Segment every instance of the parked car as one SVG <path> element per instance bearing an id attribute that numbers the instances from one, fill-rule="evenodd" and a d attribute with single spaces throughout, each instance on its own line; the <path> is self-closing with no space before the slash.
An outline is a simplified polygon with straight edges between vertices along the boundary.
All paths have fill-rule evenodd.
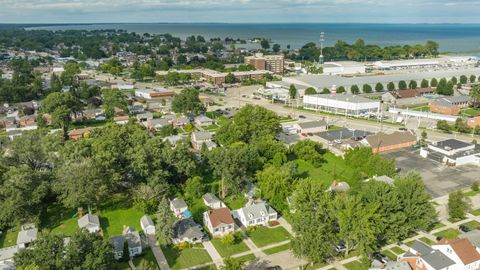
<path id="1" fill-rule="evenodd" d="M 461 230 L 463 232 L 468 232 L 472 230 L 471 228 L 465 225 L 461 225 L 459 226 L 459 230 Z"/>
<path id="2" fill-rule="evenodd" d="M 282 268 L 281 267 L 277 265 L 278 266 L 266 267 L 265 270 L 282 270 Z"/>
<path id="3" fill-rule="evenodd" d="M 408 129 L 404 127 L 399 128 L 400 131 L 407 131 Z"/>
<path id="4" fill-rule="evenodd" d="M 298 118 L 303 119 L 307 118 L 303 115 L 299 115 Z"/>
<path id="5" fill-rule="evenodd" d="M 342 243 L 341 243 L 335 247 L 335 251 L 338 253 L 342 253 L 346 251 L 346 246 Z"/>

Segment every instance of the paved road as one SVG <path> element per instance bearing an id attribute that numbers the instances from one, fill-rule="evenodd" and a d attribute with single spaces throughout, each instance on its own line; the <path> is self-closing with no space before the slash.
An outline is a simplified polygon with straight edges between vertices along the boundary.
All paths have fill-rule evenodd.
<path id="1" fill-rule="evenodd" d="M 218 252 L 213 244 L 209 241 L 205 241 L 202 243 L 205 249 L 208 253 L 212 260 L 215 264 L 218 269 L 223 265 L 223 260 L 221 256 Z"/>
<path id="2" fill-rule="evenodd" d="M 169 266 L 167 261 L 160 247 L 156 244 L 156 240 L 155 235 L 148 235 L 147 237 L 149 245 L 152 251 L 161 270 L 170 270 L 170 266 Z"/>

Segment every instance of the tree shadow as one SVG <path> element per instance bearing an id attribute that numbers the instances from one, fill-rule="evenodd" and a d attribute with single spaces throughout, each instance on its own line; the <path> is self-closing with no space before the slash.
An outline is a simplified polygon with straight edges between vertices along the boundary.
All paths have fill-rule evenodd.
<path id="1" fill-rule="evenodd" d="M 261 260 L 257 258 L 257 259 L 254 260 L 249 262 L 246 266 L 245 269 L 248 270 L 253 270 L 264 269 L 269 266 L 268 265 L 269 262 L 264 260 Z"/>

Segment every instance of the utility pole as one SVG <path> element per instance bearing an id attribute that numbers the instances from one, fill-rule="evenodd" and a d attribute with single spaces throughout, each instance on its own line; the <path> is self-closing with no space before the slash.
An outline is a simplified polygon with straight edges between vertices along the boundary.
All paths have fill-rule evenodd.
<path id="1" fill-rule="evenodd" d="M 323 48 L 325 40 L 325 33 L 323 32 L 321 32 L 320 37 L 320 51 L 319 64 L 321 65 L 325 64 L 324 63 Z"/>

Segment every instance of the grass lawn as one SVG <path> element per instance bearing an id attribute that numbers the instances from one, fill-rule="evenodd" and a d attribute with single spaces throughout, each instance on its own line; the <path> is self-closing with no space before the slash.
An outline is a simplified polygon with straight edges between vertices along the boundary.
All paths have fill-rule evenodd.
<path id="1" fill-rule="evenodd" d="M 241 253 L 249 250 L 249 249 L 243 241 L 237 241 L 239 242 L 232 245 L 227 245 L 223 244 L 219 238 L 213 238 L 211 241 L 221 256 L 225 258 L 230 257 L 235 254 Z"/>
<path id="2" fill-rule="evenodd" d="M 472 220 L 472 221 L 460 224 L 466 226 L 472 229 L 475 229 L 480 226 L 480 222 L 478 222 L 474 220 Z"/>
<path id="3" fill-rule="evenodd" d="M 224 202 L 228 207 L 229 208 L 233 210 L 234 209 L 239 209 L 245 206 L 247 200 L 242 194 L 240 197 L 240 195 L 235 198 L 231 197 L 226 197 L 224 201 Z"/>
<path id="4" fill-rule="evenodd" d="M 412 240 L 403 244 L 407 245 L 405 246 L 411 247 L 416 241 L 417 240 Z"/>
<path id="5" fill-rule="evenodd" d="M 353 262 L 348 263 L 343 266 L 349 270 L 365 270 L 369 269 L 368 267 L 364 266 L 361 262 L 357 261 L 353 261 Z"/>
<path id="6" fill-rule="evenodd" d="M 298 165 L 298 172 L 302 178 L 310 177 L 317 180 L 322 182 L 326 185 L 331 185 L 335 174 L 337 176 L 337 180 L 344 181 L 348 182 L 353 187 L 356 183 L 352 183 L 352 179 L 355 179 L 354 175 L 354 171 L 352 168 L 348 167 L 344 160 L 340 157 L 338 157 L 333 154 L 329 152 L 324 155 L 326 162 L 319 167 L 315 167 L 310 163 L 306 161 L 302 160 L 294 160 Z"/>
<path id="7" fill-rule="evenodd" d="M 54 234 L 61 234 L 66 236 L 70 236 L 74 234 L 79 228 L 77 223 L 78 219 L 77 210 L 70 210 L 65 208 L 60 204 L 55 204 L 50 206 L 47 210 L 46 214 L 42 218 L 42 227 L 47 228 Z"/>
<path id="8" fill-rule="evenodd" d="M 255 231 L 254 231 L 249 234 L 249 238 L 254 242 L 257 247 L 263 247 L 272 244 L 288 240 L 292 237 L 291 236 L 283 227 L 279 226 L 275 228 L 270 228 L 262 226 L 258 227 L 257 227 Z"/>
<path id="9" fill-rule="evenodd" d="M 395 246 L 397 247 L 393 247 L 393 248 L 389 250 L 391 251 L 397 255 L 399 255 L 405 253 L 405 252 L 402 248 Z"/>
<path id="10" fill-rule="evenodd" d="M 16 244 L 17 237 L 18 235 L 19 230 L 20 232 L 20 227 L 18 226 L 4 231 L 0 234 L 0 248 L 8 247 L 17 245 Z"/>
<path id="11" fill-rule="evenodd" d="M 480 216 L 480 209 L 474 209 L 476 210 L 472 210 L 470 213 L 476 216 Z"/>
<path id="12" fill-rule="evenodd" d="M 472 190 L 464 193 L 465 195 L 470 197 L 480 194 L 480 190 L 478 191 L 474 191 Z"/>
<path id="13" fill-rule="evenodd" d="M 456 218 L 450 217 L 452 218 L 448 218 L 447 220 L 452 223 L 456 223 L 462 220 L 463 219 Z"/>
<path id="14" fill-rule="evenodd" d="M 287 250 L 291 249 L 290 248 L 290 244 L 285 244 L 287 245 L 283 245 L 269 249 L 263 251 L 265 254 L 269 255 L 281 252 Z"/>
<path id="15" fill-rule="evenodd" d="M 107 202 L 101 207 L 99 215 L 102 229 L 105 236 L 111 236 L 118 235 L 122 234 L 123 228 L 124 225 L 131 226 L 135 228 L 136 230 L 141 231 L 140 222 L 140 218 L 144 215 L 143 211 L 139 209 L 132 205 L 133 204 L 130 198 L 126 195 L 120 194 L 116 194 Z"/>
<path id="16" fill-rule="evenodd" d="M 428 245 L 432 245 L 436 243 L 436 242 L 426 237 L 421 237 L 423 238 L 418 239 Z"/>
<path id="17" fill-rule="evenodd" d="M 249 255 L 246 255 L 239 257 L 236 258 L 234 259 L 242 262 L 246 262 L 255 260 L 256 258 L 254 254 L 247 254 Z"/>
<path id="18" fill-rule="evenodd" d="M 422 105 L 420 106 L 412 107 L 408 108 L 411 110 L 418 111 L 429 111 L 429 106 L 427 105 Z"/>
<path id="19" fill-rule="evenodd" d="M 438 237 L 442 237 L 449 240 L 454 239 L 455 239 L 460 235 L 460 231 L 452 228 L 448 228 L 450 229 L 444 230 L 435 234 L 434 235 Z"/>
<path id="20" fill-rule="evenodd" d="M 383 254 L 393 261 L 396 261 L 397 259 L 397 255 L 395 254 L 389 250 L 384 250 L 386 251 L 382 251 L 382 255 Z"/>
<path id="21" fill-rule="evenodd" d="M 480 115 L 480 110 L 478 109 L 470 108 L 466 108 L 461 110 L 461 114 L 468 117 L 474 117 L 478 115 L 479 113 Z"/>
<path id="22" fill-rule="evenodd" d="M 312 270 L 324 267 L 328 265 L 328 263 L 324 262 L 320 262 L 318 263 L 314 263 L 313 265 L 310 263 L 304 266 L 304 269 L 307 270 Z M 332 268 L 329 269 L 334 269 L 332 265 Z"/>
<path id="23" fill-rule="evenodd" d="M 446 225 L 440 222 L 439 222 L 435 224 L 431 231 L 441 228 L 446 226 Z"/>
<path id="24" fill-rule="evenodd" d="M 205 249 L 201 245 L 197 245 L 191 248 L 187 248 L 180 250 L 172 246 L 162 247 L 162 249 L 170 266 L 172 270 L 177 270 L 187 268 L 198 265 L 206 263 L 211 262 L 211 258 Z"/>
<path id="25" fill-rule="evenodd" d="M 147 248 L 149 249 L 144 250 L 144 251 L 141 256 L 140 256 L 133 258 L 133 262 L 135 266 L 139 266 L 142 261 L 148 261 L 153 263 L 153 264 L 158 267 L 155 269 L 159 269 L 157 262 L 151 249 Z"/>

